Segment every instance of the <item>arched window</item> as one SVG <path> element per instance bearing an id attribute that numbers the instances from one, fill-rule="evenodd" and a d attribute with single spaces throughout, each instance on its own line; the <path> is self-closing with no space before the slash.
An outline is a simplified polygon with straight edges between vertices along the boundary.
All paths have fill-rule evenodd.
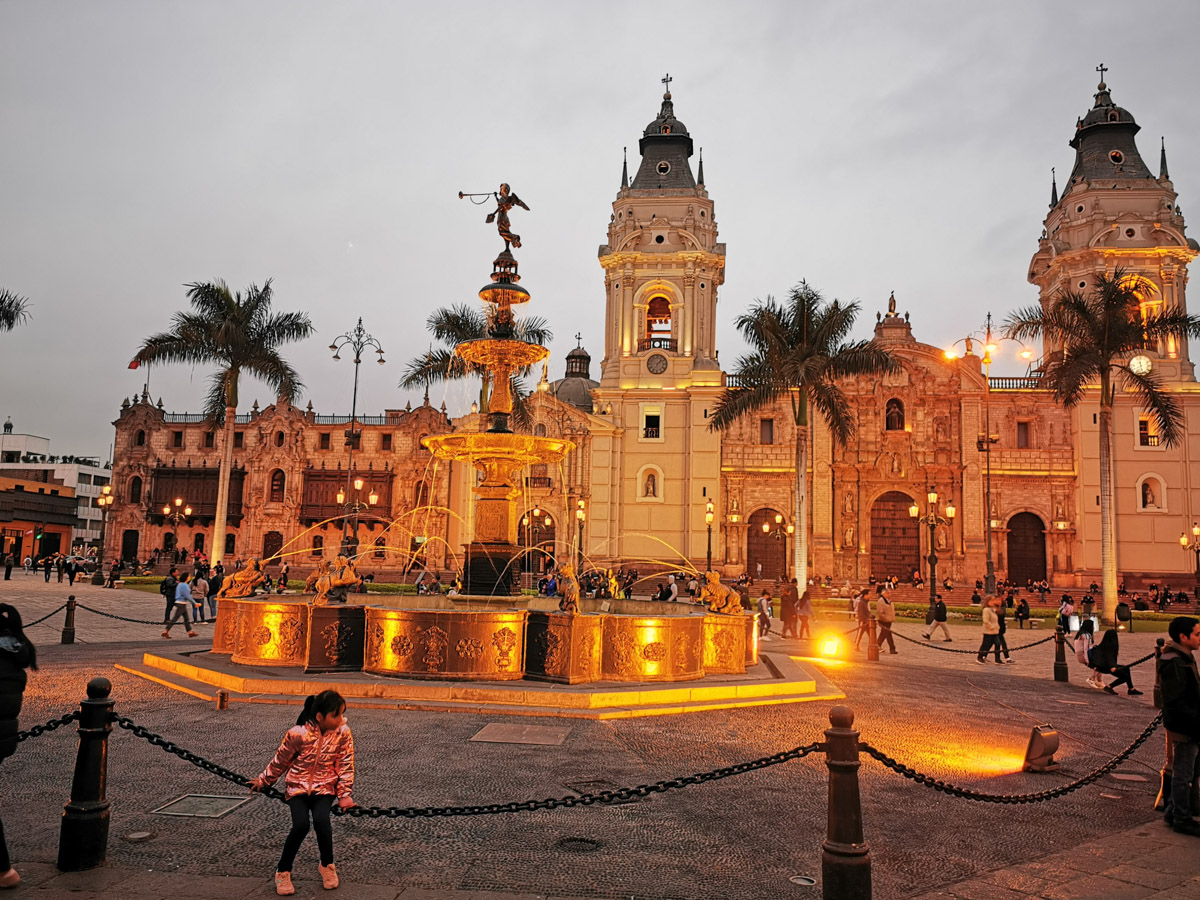
<path id="1" fill-rule="evenodd" d="M 547 433 L 546 425 L 542 423 L 538 423 L 535 427 L 534 432 L 535 436 L 541 437 L 545 437 Z"/>
<path id="2" fill-rule="evenodd" d="M 373 554 L 375 558 L 385 558 L 386 554 L 386 541 L 384 536 L 382 534 L 374 540 L 374 550 Z"/>
<path id="3" fill-rule="evenodd" d="M 228 533 L 225 537 L 225 544 L 224 555 L 231 557 L 235 555 L 236 549 L 236 535 L 233 533 Z"/>
<path id="4" fill-rule="evenodd" d="M 905 427 L 904 406 L 901 400 L 894 398 L 888 400 L 885 407 L 885 429 L 888 431 L 903 431 Z"/>
<path id="5" fill-rule="evenodd" d="M 135 476 L 129 481 L 128 494 L 128 502 L 136 504 L 142 501 L 143 482 L 140 476 Z"/>
<path id="6" fill-rule="evenodd" d="M 323 556 L 324 538 L 320 535 L 314 535 L 312 539 L 311 550 L 311 556 L 315 557 L 319 557 Z"/>
<path id="7" fill-rule="evenodd" d="M 649 300 L 646 315 L 646 333 L 643 345 L 640 349 L 661 349 L 674 350 L 672 338 L 672 316 L 670 302 L 666 296 L 656 295 Z"/>
<path id="8" fill-rule="evenodd" d="M 417 482 L 414 488 L 414 506 L 419 507 L 424 507 L 429 505 L 429 496 L 427 484 L 423 480 Z"/>
<path id="9" fill-rule="evenodd" d="M 275 444 L 277 447 L 281 447 L 284 445 L 286 438 L 285 433 L 281 430 L 276 433 L 275 438 Z"/>
<path id="10" fill-rule="evenodd" d="M 280 503 L 284 502 L 286 478 L 284 473 L 281 469 L 277 469 L 272 473 L 270 483 L 270 502 L 276 502 Z"/>
<path id="11" fill-rule="evenodd" d="M 140 429 L 136 432 L 134 442 L 135 446 L 145 446 L 145 437 L 146 439 L 145 431 Z"/>

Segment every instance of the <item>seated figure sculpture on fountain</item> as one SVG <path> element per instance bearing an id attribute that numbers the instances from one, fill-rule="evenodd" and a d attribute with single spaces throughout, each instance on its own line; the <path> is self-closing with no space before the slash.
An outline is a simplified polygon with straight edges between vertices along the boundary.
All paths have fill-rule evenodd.
<path id="1" fill-rule="evenodd" d="M 266 582 L 266 576 L 262 569 L 262 561 L 257 558 L 249 558 L 244 565 L 225 580 L 217 596 L 218 601 L 224 599 L 240 599 L 254 596 L 256 588 Z"/>
<path id="2" fill-rule="evenodd" d="M 701 602 L 707 603 L 710 612 L 728 615 L 742 615 L 742 607 L 739 595 L 735 590 L 721 583 L 719 572 L 710 571 L 705 573 L 705 578 L 700 595 Z"/>

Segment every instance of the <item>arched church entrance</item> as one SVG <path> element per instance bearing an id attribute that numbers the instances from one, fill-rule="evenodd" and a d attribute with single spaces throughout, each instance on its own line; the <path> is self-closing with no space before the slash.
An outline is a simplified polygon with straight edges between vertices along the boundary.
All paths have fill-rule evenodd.
<path id="1" fill-rule="evenodd" d="M 1008 580 L 1022 585 L 1030 580 L 1040 581 L 1046 578 L 1046 544 L 1044 523 L 1035 513 L 1023 512 L 1015 515 L 1009 520 L 1007 542 Z"/>
<path id="2" fill-rule="evenodd" d="M 763 509 L 755 512 L 747 519 L 747 572 L 751 577 L 769 580 L 786 578 L 788 544 L 785 525 L 781 528 L 776 519 L 780 512 L 773 509 Z M 768 525 L 768 530 L 764 532 L 763 525 Z"/>
<path id="3" fill-rule="evenodd" d="M 903 580 L 910 576 L 914 568 L 918 568 L 920 563 L 920 537 L 918 522 L 909 515 L 909 508 L 914 500 L 906 494 L 897 490 L 882 494 L 874 503 L 871 510 L 871 543 L 870 547 L 871 565 L 870 574 L 880 581 L 894 575 Z"/>

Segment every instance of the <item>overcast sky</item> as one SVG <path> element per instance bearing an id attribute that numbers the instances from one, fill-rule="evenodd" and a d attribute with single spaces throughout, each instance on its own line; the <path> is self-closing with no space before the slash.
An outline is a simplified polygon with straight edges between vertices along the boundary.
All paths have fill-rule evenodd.
<path id="1" fill-rule="evenodd" d="M 32 319 L 0 340 L 4 395 L 0 410 L 19 431 L 50 437 L 53 452 L 107 456 L 121 399 L 141 389 L 145 372 L 126 369 L 140 342 L 186 304 L 184 283 L 222 278 L 235 288 L 273 278 L 278 309 L 308 311 L 318 334 L 286 349 L 319 413 L 349 412 L 353 371 L 348 358 L 330 360 L 329 342 L 361 317 L 386 350 L 387 366 L 363 366 L 358 411 L 369 414 L 421 399 L 396 387 L 405 362 L 426 348 L 425 319 L 434 307 L 475 300 L 499 245 L 496 232 L 457 191 L 491 191 L 506 180 L 533 210 L 513 212 L 523 282 L 553 330 L 551 378 L 581 330 L 597 376 L 603 349 L 603 276 L 598 261 L 627 145 L 635 168 L 638 137 L 660 108 L 663 75 L 670 71 L 676 112 L 700 148 L 729 267 L 718 305 L 722 363 L 731 368 L 741 348 L 731 321 L 748 303 L 807 279 L 830 297 L 860 301 L 863 338 L 893 289 L 919 340 L 942 346 L 1036 298 L 1025 278 L 1047 208 L 1052 165 L 1062 184 L 1071 167 L 1073 123 L 1091 107 L 1101 61 L 1114 97 L 1142 126 L 1138 147 L 1155 172 L 1163 134 L 1185 216 L 1200 197 L 1200 114 L 1195 103 L 1198 2 L 1056 2 L 504 3 L 296 2 L 56 2 L 0 0 L 0 286 L 29 297 Z M 200 410 L 208 371 L 155 367 L 149 387 L 169 411 Z M 471 393 L 462 386 L 434 390 L 453 415 L 465 412 Z M 265 385 L 249 381 L 241 391 L 243 408 L 273 400 Z"/>

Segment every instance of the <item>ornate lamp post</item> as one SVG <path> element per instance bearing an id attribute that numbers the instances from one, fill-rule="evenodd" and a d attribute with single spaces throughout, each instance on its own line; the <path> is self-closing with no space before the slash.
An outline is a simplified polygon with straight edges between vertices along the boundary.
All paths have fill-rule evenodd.
<path id="1" fill-rule="evenodd" d="M 340 359 L 339 350 L 348 346 L 354 351 L 354 375 L 351 416 L 349 427 L 346 431 L 346 446 L 349 451 L 347 467 L 347 485 L 344 493 L 339 492 L 339 504 L 343 503 L 345 494 L 349 493 L 353 467 L 352 463 L 354 451 L 358 446 L 362 431 L 357 428 L 356 417 L 357 390 L 362 353 L 364 349 L 373 349 L 378 355 L 377 362 L 382 365 L 385 361 L 380 343 L 363 328 L 362 319 L 360 316 L 353 330 L 336 338 L 329 347 L 335 360 Z M 343 520 L 342 555 L 357 556 L 357 510 L 354 522 L 354 541 L 350 542 L 348 530 L 349 521 Z"/>
<path id="2" fill-rule="evenodd" d="M 577 539 L 578 543 L 577 552 L 577 574 L 582 574 L 584 562 L 584 534 L 586 515 L 586 501 L 582 498 L 577 501 L 576 517 L 577 521 Z"/>
<path id="3" fill-rule="evenodd" d="M 1186 551 L 1190 550 L 1195 554 L 1195 571 L 1194 575 L 1195 585 L 1195 596 L 1200 596 L 1200 524 L 1194 523 L 1191 530 L 1191 538 L 1190 542 L 1186 533 L 1181 533 L 1179 540 L 1182 548 Z"/>
<path id="4" fill-rule="evenodd" d="M 762 531 L 777 541 L 781 546 L 783 565 L 781 579 L 786 582 L 788 576 L 787 553 L 786 537 L 794 533 L 794 525 L 785 523 L 784 517 L 780 514 L 776 514 L 774 520 L 774 527 L 768 522 L 763 522 Z"/>
<path id="5" fill-rule="evenodd" d="M 97 567 L 93 575 L 92 585 L 102 585 L 104 581 L 105 544 L 108 513 L 115 498 L 113 494 L 111 485 L 104 485 L 101 489 L 101 494 L 96 501 L 102 513 L 102 519 L 97 557 Z"/>
<path id="6" fill-rule="evenodd" d="M 981 361 L 985 369 L 985 433 L 977 439 L 977 450 L 985 454 L 985 519 L 986 557 L 985 594 L 994 595 L 996 588 L 992 533 L 993 529 L 991 493 L 991 446 L 1000 439 L 990 433 L 990 393 L 991 389 L 990 370 L 993 354 L 997 352 L 1001 342 L 1010 342 L 1019 345 L 1018 357 L 1028 362 L 1034 353 L 1020 341 L 993 334 L 991 327 L 991 312 L 987 313 L 985 330 L 982 334 L 974 333 L 954 343 L 945 352 L 946 359 L 952 360 L 960 358 L 956 348 L 959 343 L 964 345 L 963 357 L 974 356 L 974 344 L 978 342 L 983 344 L 984 355 Z"/>
<path id="7" fill-rule="evenodd" d="M 172 533 L 172 554 L 178 555 L 178 549 L 177 533 L 180 522 L 191 517 L 193 511 L 190 506 L 184 506 L 184 500 L 178 497 L 173 500 L 174 510 L 170 504 L 164 504 L 162 511 L 165 520 L 173 523 Z"/>
<path id="8" fill-rule="evenodd" d="M 546 529 L 550 527 L 553 521 L 552 517 L 548 513 L 542 518 L 542 510 L 536 504 L 531 515 L 525 515 L 520 522 L 525 533 L 526 555 L 529 559 L 529 552 L 538 544 L 540 536 L 543 530 L 543 522 Z"/>
<path id="9" fill-rule="evenodd" d="M 711 498 L 706 501 L 705 518 L 707 533 L 706 571 L 712 572 L 712 536 L 714 517 L 714 504 Z"/>
<path id="10" fill-rule="evenodd" d="M 379 498 L 375 491 L 371 490 L 364 500 L 362 493 L 365 483 L 361 477 L 355 477 L 352 482 L 355 493 L 352 501 L 347 502 L 347 493 L 339 488 L 336 498 L 339 505 L 345 510 L 344 529 L 352 514 L 353 520 L 353 533 L 351 537 L 346 537 L 344 532 L 341 554 L 349 556 L 357 556 L 359 516 L 360 512 L 367 510 L 377 504 Z"/>
<path id="11" fill-rule="evenodd" d="M 910 516 L 929 528 L 929 554 L 927 558 L 931 604 L 935 602 L 937 589 L 936 576 L 936 570 L 938 559 L 936 552 L 936 529 L 939 525 L 950 526 L 956 514 L 956 507 L 951 503 L 947 503 L 945 507 L 945 517 L 938 514 L 938 505 L 939 495 L 931 485 L 927 493 L 927 513 L 921 516 L 918 503 L 912 504 L 909 509 Z"/>

